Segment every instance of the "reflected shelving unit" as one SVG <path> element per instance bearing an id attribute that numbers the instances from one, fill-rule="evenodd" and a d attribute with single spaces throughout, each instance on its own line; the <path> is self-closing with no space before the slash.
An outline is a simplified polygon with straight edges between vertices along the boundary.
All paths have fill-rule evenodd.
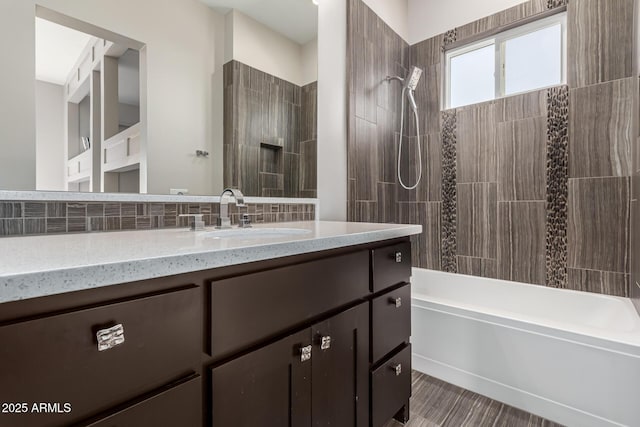
<path id="1" fill-rule="evenodd" d="M 103 39 L 96 38 L 83 52 L 65 86 L 66 110 L 67 189 L 71 191 L 92 192 L 146 192 L 146 183 L 142 179 L 146 174 L 140 170 L 146 167 L 146 153 L 140 117 L 140 55 L 138 51 L 121 46 Z"/>

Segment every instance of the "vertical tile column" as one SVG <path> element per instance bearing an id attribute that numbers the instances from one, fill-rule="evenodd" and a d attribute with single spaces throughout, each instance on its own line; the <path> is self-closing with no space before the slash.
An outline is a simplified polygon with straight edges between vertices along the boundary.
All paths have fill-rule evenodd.
<path id="1" fill-rule="evenodd" d="M 496 101 L 483 103 L 456 109 L 456 203 L 456 239 L 457 273 L 479 275 L 497 278 L 497 198 Z"/>
<path id="2" fill-rule="evenodd" d="M 442 208 L 442 270 L 448 272 L 457 273 L 457 261 L 456 257 L 457 253 L 457 191 L 456 182 L 457 178 L 456 145 L 457 123 L 455 110 L 442 112 L 442 136 L 443 150 Z"/>
<path id="3" fill-rule="evenodd" d="M 399 140 L 400 116 L 400 85 L 396 82 L 388 82 L 384 79 L 389 75 L 404 76 L 407 71 L 409 45 L 361 0 L 348 0 L 348 56 L 349 96 L 348 145 L 348 217 L 349 221 L 394 223 L 398 221 L 397 188 L 397 145 Z M 418 212 L 406 213 L 414 221 L 418 221 Z M 407 151 L 416 147 L 408 141 Z"/>
<path id="4" fill-rule="evenodd" d="M 567 284 L 567 220 L 568 176 L 568 126 L 569 92 L 567 86 L 550 89 L 547 96 L 547 121 L 546 158 L 547 162 L 546 175 L 547 182 L 546 195 L 546 283 L 549 287 L 564 288 Z"/>
<path id="5" fill-rule="evenodd" d="M 568 80 L 570 88 L 568 194 L 567 269 L 567 288 L 623 296 L 629 296 L 630 250 L 630 177 L 632 173 L 633 107 L 633 96 L 635 85 L 632 66 L 633 50 L 634 0 L 570 0 L 568 8 Z"/>
<path id="6" fill-rule="evenodd" d="M 442 246 L 441 234 L 442 202 L 442 127 L 440 110 L 442 59 L 443 36 L 439 35 L 416 44 L 409 49 L 409 65 L 418 67 L 424 71 L 416 89 L 415 97 L 418 108 L 418 116 L 417 120 L 406 99 L 401 99 L 400 85 L 396 83 L 395 101 L 399 108 L 402 101 L 405 105 L 403 147 L 400 165 L 403 181 L 406 185 L 413 186 L 418 178 L 419 168 L 422 167 L 422 177 L 416 189 L 408 191 L 398 183 L 396 187 L 398 211 L 398 221 L 405 223 L 415 223 L 423 225 L 423 234 L 413 237 L 414 266 L 438 270 L 442 268 L 441 256 Z M 392 173 L 396 176 L 397 170 L 394 164 Z M 421 152 L 421 163 L 419 163 L 418 148 Z M 400 119 L 399 113 L 395 118 Z"/>
<path id="7" fill-rule="evenodd" d="M 546 285 L 545 262 L 546 249 L 545 240 L 546 218 L 545 211 L 546 185 L 547 105 L 546 101 L 547 91 L 543 90 L 497 100 L 497 124 L 498 216 L 498 278 L 506 280 L 542 285 Z"/>

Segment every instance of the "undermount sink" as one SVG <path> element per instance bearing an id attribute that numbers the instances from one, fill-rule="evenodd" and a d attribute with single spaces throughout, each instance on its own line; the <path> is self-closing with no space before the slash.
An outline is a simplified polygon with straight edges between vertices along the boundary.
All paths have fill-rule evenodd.
<path id="1" fill-rule="evenodd" d="M 310 230 L 294 228 L 235 228 L 231 229 L 225 229 L 210 231 L 203 233 L 207 237 L 230 238 L 236 238 L 240 237 L 245 238 L 269 238 L 301 235 L 310 234 Z"/>

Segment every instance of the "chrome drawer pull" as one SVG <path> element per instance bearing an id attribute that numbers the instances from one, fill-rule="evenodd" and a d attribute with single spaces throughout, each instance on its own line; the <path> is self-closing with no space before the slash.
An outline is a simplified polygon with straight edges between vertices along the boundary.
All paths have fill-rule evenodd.
<path id="1" fill-rule="evenodd" d="M 402 263 L 402 252 L 396 252 L 395 255 L 395 262 L 398 263 Z"/>
<path id="2" fill-rule="evenodd" d="M 330 349 L 331 345 L 331 337 L 329 336 L 323 336 L 321 339 L 321 350 L 326 350 Z"/>
<path id="3" fill-rule="evenodd" d="M 394 371 L 396 376 L 400 376 L 402 372 L 402 365 L 400 364 L 398 364 L 390 367 Z"/>
<path id="4" fill-rule="evenodd" d="M 98 346 L 98 351 L 105 351 L 122 344 L 125 342 L 124 329 L 122 324 L 119 324 L 107 329 L 99 330 L 96 334 Z"/>
<path id="5" fill-rule="evenodd" d="M 312 351 L 312 345 L 307 345 L 309 346 L 301 347 L 300 354 L 301 352 L 300 359 L 302 363 L 311 359 Z"/>
<path id="6" fill-rule="evenodd" d="M 396 308 L 400 308 L 402 305 L 402 298 L 400 297 L 396 297 L 398 298 L 389 298 L 389 302 L 391 305 L 395 305 Z"/>

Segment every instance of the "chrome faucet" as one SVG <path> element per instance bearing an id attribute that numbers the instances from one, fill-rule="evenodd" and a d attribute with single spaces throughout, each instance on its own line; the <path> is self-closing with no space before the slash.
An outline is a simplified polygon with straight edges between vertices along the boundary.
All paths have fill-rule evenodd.
<path id="1" fill-rule="evenodd" d="M 244 200 L 244 196 L 240 190 L 236 189 L 226 188 L 222 193 L 220 197 L 220 214 L 217 222 L 216 229 L 226 229 L 231 228 L 231 222 L 229 216 L 229 195 L 234 197 L 236 206 L 241 207 L 245 207 Z"/>

